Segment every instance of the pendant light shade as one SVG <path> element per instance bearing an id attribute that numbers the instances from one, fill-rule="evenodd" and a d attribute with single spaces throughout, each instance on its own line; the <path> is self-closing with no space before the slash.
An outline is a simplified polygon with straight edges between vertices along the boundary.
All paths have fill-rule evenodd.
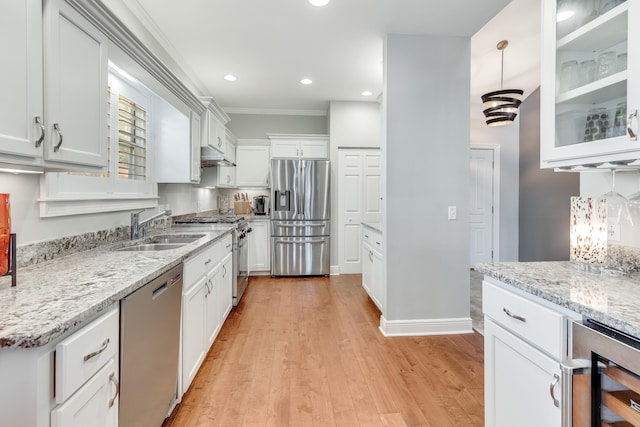
<path id="1" fill-rule="evenodd" d="M 501 63 L 501 81 L 500 90 L 490 92 L 485 94 L 481 98 L 485 108 L 483 112 L 488 126 L 500 126 L 512 123 L 516 118 L 518 109 L 521 103 L 521 98 L 525 91 L 518 89 L 503 89 L 504 50 L 508 45 L 508 40 L 502 40 L 497 45 L 497 49 L 501 51 L 502 60 Z"/>

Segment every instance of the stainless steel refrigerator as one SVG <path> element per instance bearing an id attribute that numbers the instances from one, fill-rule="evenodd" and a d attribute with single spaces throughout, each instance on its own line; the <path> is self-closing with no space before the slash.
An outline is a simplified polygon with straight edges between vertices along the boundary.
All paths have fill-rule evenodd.
<path id="1" fill-rule="evenodd" d="M 330 163 L 326 160 L 305 160 L 273 159 L 271 165 L 271 272 L 272 276 L 309 276 L 330 274 Z"/>

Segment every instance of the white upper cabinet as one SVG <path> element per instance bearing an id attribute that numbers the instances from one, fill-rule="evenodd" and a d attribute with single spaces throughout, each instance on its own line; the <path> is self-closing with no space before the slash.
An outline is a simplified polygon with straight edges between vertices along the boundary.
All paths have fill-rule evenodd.
<path id="1" fill-rule="evenodd" d="M 200 179 L 200 155 L 201 133 L 201 126 L 200 115 L 192 111 L 190 121 L 190 142 L 191 156 L 190 179 L 192 183 L 199 183 Z"/>
<path id="2" fill-rule="evenodd" d="M 108 44 L 107 37 L 84 18 L 63 0 L 45 0 L 44 5 L 44 83 L 45 127 L 47 135 L 44 151 L 45 160 L 99 167 L 107 166 L 107 144 Z"/>
<path id="3" fill-rule="evenodd" d="M 3 95 L 0 100 L 0 161 L 32 165 L 40 165 L 42 160 L 42 148 L 44 125 L 40 126 L 35 119 L 44 120 L 42 102 L 43 91 L 42 84 L 42 15 L 41 2 L 35 1 L 11 0 L 0 3 L 0 37 L 4 42 L 0 44 L 0 55 L 3 59 L 3 65 L 0 69 L 0 91 Z"/>
<path id="4" fill-rule="evenodd" d="M 229 121 L 229 117 L 224 113 L 211 97 L 202 97 L 202 102 L 206 105 L 206 110 L 203 115 L 201 120 L 202 130 L 202 146 L 214 149 L 220 153 L 225 155 L 226 147 L 226 131 L 225 124 Z"/>
<path id="5" fill-rule="evenodd" d="M 236 183 L 238 187 L 252 187 L 269 188 L 270 155 L 270 147 L 267 145 L 243 145 L 239 144 L 236 149 Z"/>
<path id="6" fill-rule="evenodd" d="M 632 24 L 640 18 L 640 4 L 636 1 L 543 0 L 543 46 L 541 88 L 541 167 L 570 167 L 608 162 L 627 162 L 640 158 L 640 142 L 637 138 L 638 128 L 637 112 L 640 107 L 640 50 L 635 44 L 640 42 L 640 27 Z"/>
<path id="7" fill-rule="evenodd" d="M 268 135 L 271 142 L 271 158 L 290 158 L 313 159 L 327 159 L 329 155 L 328 148 L 328 135 L 293 135 L 272 134 Z"/>

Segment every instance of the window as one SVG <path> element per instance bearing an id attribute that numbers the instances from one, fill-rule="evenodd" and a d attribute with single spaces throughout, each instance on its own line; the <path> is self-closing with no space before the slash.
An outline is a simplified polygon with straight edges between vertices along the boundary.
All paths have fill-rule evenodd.
<path id="1" fill-rule="evenodd" d="M 44 195 L 41 212 L 43 217 L 126 210 L 155 207 L 157 199 L 157 187 L 152 175 L 149 152 L 154 139 L 152 122 L 153 118 L 153 100 L 157 95 L 116 67 L 110 67 L 109 71 L 108 116 L 104 118 L 108 121 L 108 168 L 100 172 L 64 172 L 46 173 L 40 190 Z"/>

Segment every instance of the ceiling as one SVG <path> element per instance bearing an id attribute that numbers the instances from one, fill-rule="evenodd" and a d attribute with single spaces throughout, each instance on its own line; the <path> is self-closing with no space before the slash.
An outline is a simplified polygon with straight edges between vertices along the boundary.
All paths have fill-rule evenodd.
<path id="1" fill-rule="evenodd" d="M 372 101 L 382 92 L 382 72 L 383 38 L 386 33 L 472 36 L 472 92 L 483 93 L 499 86 L 500 56 L 494 45 L 503 38 L 509 38 L 510 46 L 505 53 L 505 84 L 512 83 L 535 88 L 539 83 L 539 45 L 539 18 L 539 0 L 449 0 L 445 2 L 433 0 L 333 0 L 325 7 L 314 7 L 305 0 L 185 0 L 178 1 L 124 0 L 125 5 L 139 16 L 142 22 L 183 68 L 203 94 L 213 96 L 226 112 L 277 112 L 325 114 L 330 101 Z M 238 80 L 230 83 L 222 78 L 229 73 L 236 75 Z M 301 78 L 313 79 L 312 85 L 301 85 Z M 530 83 L 532 68 L 538 80 Z M 367 98 L 360 93 L 366 90 L 374 93 Z M 492 20 L 503 8 L 503 12 Z"/>

